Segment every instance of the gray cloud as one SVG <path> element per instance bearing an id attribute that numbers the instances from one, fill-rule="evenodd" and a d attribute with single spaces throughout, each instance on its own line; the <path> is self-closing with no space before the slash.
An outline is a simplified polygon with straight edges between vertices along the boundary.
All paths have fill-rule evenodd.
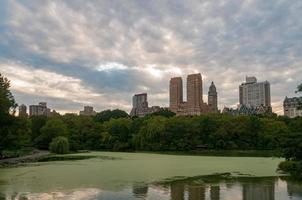
<path id="1" fill-rule="evenodd" d="M 100 109 L 114 106 L 129 110 L 133 93 L 146 91 L 150 96 L 150 104 L 168 106 L 168 82 L 170 77 L 181 74 L 185 80 L 187 73 L 200 72 L 204 75 L 204 93 L 206 93 L 211 80 L 215 81 L 219 94 L 219 107 L 234 105 L 238 103 L 238 85 L 243 82 L 246 75 L 256 75 L 260 81 L 267 80 L 271 82 L 272 99 L 274 110 L 280 112 L 284 95 L 292 96 L 296 86 L 301 80 L 302 72 L 302 22 L 299 17 L 302 6 L 301 1 L 269 0 L 248 0 L 242 1 L 230 0 L 212 1 L 208 0 L 184 2 L 180 0 L 172 1 L 124 1 L 120 0 L 104 1 L 86 1 L 82 0 L 66 1 L 42 1 L 35 0 L 25 1 L 12 0 L 0 2 L 0 64 L 5 67 L 0 72 L 7 70 L 9 64 L 26 69 L 42 70 L 78 80 L 83 87 L 101 95 L 103 99 L 91 98 L 91 103 Z M 82 106 L 68 98 L 61 100 L 46 92 L 44 97 L 34 97 L 52 102 L 61 110 L 77 110 Z M 58 80 L 45 88 L 55 88 L 60 91 L 69 91 L 68 87 Z M 18 90 L 18 101 L 27 103 L 31 97 L 26 91 Z M 9 73 L 5 73 L 11 77 L 20 81 L 25 78 Z M 56 102 L 63 103 L 60 107 Z"/>

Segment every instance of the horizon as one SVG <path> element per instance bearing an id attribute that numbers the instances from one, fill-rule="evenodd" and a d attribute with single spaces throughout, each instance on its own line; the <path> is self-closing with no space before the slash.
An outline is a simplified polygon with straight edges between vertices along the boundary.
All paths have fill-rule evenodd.
<path id="1" fill-rule="evenodd" d="M 300 19 L 301 1 L 243 1 L 239 3 L 235 1 L 193 1 L 189 4 L 181 1 L 152 1 L 148 2 L 102 1 L 95 2 L 69 1 L 30 1 L 24 2 L 16 0 L 10 1 L 0 2 L 0 72 L 11 81 L 11 90 L 18 104 L 35 105 L 41 102 L 47 102 L 48 107 L 61 113 L 78 112 L 86 105 L 93 106 L 96 111 L 111 109 L 120 109 L 130 112 L 132 105 L 132 95 L 139 93 L 147 93 L 149 105 L 167 107 L 169 103 L 169 79 L 181 75 L 185 87 L 187 74 L 201 73 L 203 80 L 203 98 L 206 103 L 208 90 L 212 80 L 215 84 L 218 92 L 218 108 L 235 107 L 239 102 L 239 85 L 244 82 L 246 76 L 255 76 L 259 82 L 269 81 L 271 86 L 271 99 L 273 111 L 279 115 L 283 114 L 283 101 L 286 96 L 294 98 L 297 85 L 301 82 L 302 72 L 302 23 Z"/>

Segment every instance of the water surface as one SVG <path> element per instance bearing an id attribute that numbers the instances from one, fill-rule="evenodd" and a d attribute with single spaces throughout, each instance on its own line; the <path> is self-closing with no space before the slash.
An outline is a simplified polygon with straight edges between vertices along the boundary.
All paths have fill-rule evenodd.
<path id="1" fill-rule="evenodd" d="M 283 159 L 273 158 L 249 157 L 225 157 L 172 155 L 141 153 L 92 152 L 92 153 L 74 155 L 93 155 L 98 157 L 90 159 L 75 161 L 56 161 L 30 164 L 22 167 L 0 169 L 0 199 L 53 199 L 212 199 L 247 199 L 255 199 L 259 200 L 266 199 L 302 199 L 301 184 L 280 178 L 276 170 L 278 163 Z M 213 174 L 224 174 L 224 176 L 213 176 Z"/>

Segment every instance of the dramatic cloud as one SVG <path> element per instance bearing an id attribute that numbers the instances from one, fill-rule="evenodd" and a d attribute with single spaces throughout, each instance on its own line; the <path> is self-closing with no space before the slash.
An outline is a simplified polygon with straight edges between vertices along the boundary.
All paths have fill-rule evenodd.
<path id="1" fill-rule="evenodd" d="M 120 108 L 129 111 L 131 107 L 131 97 L 134 93 L 148 92 L 150 105 L 168 106 L 168 82 L 172 76 L 183 76 L 184 82 L 188 73 L 202 72 L 204 83 L 204 91 L 206 95 L 210 81 L 214 81 L 219 93 L 219 107 L 234 106 L 238 103 L 238 85 L 244 81 L 246 75 L 254 75 L 261 81 L 268 80 L 271 84 L 273 110 L 282 115 L 282 102 L 285 96 L 293 96 L 296 85 L 301 82 L 302 72 L 302 23 L 300 15 L 302 8 L 302 2 L 297 0 L 290 1 L 282 0 L 247 0 L 243 1 L 231 0 L 200 0 L 185 2 L 180 0 L 170 1 L 155 0 L 149 1 L 128 1 L 116 0 L 108 1 L 60 0 L 38 1 L 5 0 L 0 3 L 0 72 L 12 80 L 12 88 L 18 103 L 34 104 L 40 101 L 48 101 L 53 108 L 63 112 L 79 111 L 86 104 L 95 106 L 99 110 L 110 108 Z"/>

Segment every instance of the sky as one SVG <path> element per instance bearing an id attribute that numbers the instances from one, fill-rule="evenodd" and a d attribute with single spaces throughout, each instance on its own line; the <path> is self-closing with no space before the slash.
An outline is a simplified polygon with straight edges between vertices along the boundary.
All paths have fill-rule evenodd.
<path id="1" fill-rule="evenodd" d="M 283 113 L 282 103 L 286 95 L 292 98 L 297 85 L 302 82 L 302 23 L 301 16 L 302 0 L 195 0 L 190 1 L 176 0 L 135 0 L 131 1 L 113 0 L 0 0 L 0 73 L 11 79 L 11 90 L 18 104 L 36 104 L 41 101 L 46 101 L 49 107 L 62 113 L 82 111 L 84 105 L 91 105 L 98 111 L 118 108 L 130 112 L 133 93 L 147 92 L 149 105 L 168 106 L 169 100 L 169 81 L 171 77 L 181 76 L 185 84 L 188 73 L 202 73 L 204 98 L 206 102 L 209 84 L 214 80 L 218 93 L 218 103 L 221 110 L 224 106 L 235 107 L 239 103 L 238 86 L 245 81 L 245 76 L 256 76 L 259 82 L 267 80 L 271 83 L 272 110 L 279 114 Z"/>

